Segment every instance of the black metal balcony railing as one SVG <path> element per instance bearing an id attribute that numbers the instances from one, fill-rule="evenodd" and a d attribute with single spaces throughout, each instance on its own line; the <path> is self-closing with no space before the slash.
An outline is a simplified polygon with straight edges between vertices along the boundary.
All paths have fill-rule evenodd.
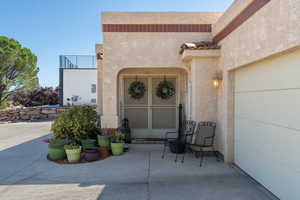
<path id="1" fill-rule="evenodd" d="M 59 58 L 60 68 L 74 69 L 79 68 L 96 68 L 96 57 L 91 55 L 60 55 Z"/>

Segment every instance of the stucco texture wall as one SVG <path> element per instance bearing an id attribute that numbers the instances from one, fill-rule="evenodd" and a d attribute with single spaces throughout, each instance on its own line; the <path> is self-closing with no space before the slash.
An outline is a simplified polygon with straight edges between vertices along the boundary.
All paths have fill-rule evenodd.
<path id="1" fill-rule="evenodd" d="M 299 37 L 300 28 L 299 24 L 300 18 L 300 0 L 272 0 L 268 3 L 245 22 L 219 43 L 222 47 L 220 61 L 219 65 L 227 70 L 231 70 L 281 52 L 300 46 L 300 35 Z M 249 0 L 245 1 L 238 0 L 232 5 L 232 9 L 229 9 L 224 16 L 220 18 L 220 22 L 218 22 L 214 25 L 213 30 L 214 35 L 218 34 L 217 30 L 220 30 L 228 20 L 231 10 L 240 9 L 240 11 L 249 4 Z"/>
<path id="2" fill-rule="evenodd" d="M 166 32 L 162 33 L 148 32 L 136 32 L 132 33 L 124 32 L 104 32 L 103 40 L 104 40 L 103 50 L 104 56 L 102 70 L 103 75 L 102 79 L 103 101 L 103 114 L 106 115 L 107 126 L 115 127 L 118 124 L 110 124 L 110 121 L 116 121 L 117 109 L 117 79 L 119 71 L 125 68 L 186 68 L 186 64 L 181 60 L 181 56 L 179 54 L 180 46 L 185 42 L 204 40 L 205 41 L 212 40 L 211 33 L 188 32 L 182 33 L 178 33 Z M 104 13 L 102 17 L 102 23 L 144 23 L 169 24 L 174 23 L 175 18 L 182 19 L 176 22 L 189 24 L 192 16 L 188 13 L 186 16 L 179 13 L 173 14 L 161 14 L 146 15 L 138 14 L 141 17 L 137 17 L 136 13 L 130 14 L 117 14 Z M 204 23 L 215 22 L 217 18 L 221 14 L 206 14 L 206 15 L 197 13 L 194 17 Z M 120 19 L 119 15 L 124 16 Z M 107 17 L 111 14 L 111 18 Z M 116 19 L 113 18 L 117 15 Z"/>
<path id="3" fill-rule="evenodd" d="M 300 47 L 300 28 L 299 24 L 300 18 L 300 0 L 272 0 L 259 10 L 245 22 L 226 37 L 220 42 L 221 48 L 221 55 L 219 59 L 218 68 L 223 71 L 223 83 L 218 92 L 218 134 L 223 137 L 219 143 L 223 145 L 222 150 L 225 156 L 225 161 L 232 162 L 234 158 L 233 154 L 234 150 L 233 139 L 234 127 L 234 100 L 233 96 L 234 88 L 234 70 L 247 65 L 287 51 Z M 253 1 L 251 0 L 236 0 L 228 10 L 224 14 L 213 26 L 213 36 L 215 36 L 244 9 Z"/>

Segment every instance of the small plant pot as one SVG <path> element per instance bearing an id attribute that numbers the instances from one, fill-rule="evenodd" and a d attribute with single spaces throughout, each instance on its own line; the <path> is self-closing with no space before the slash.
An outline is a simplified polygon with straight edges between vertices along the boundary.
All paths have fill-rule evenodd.
<path id="1" fill-rule="evenodd" d="M 177 141 L 170 141 L 169 143 L 170 151 L 173 153 L 181 154 L 185 152 L 185 144 L 183 142 Z"/>
<path id="2" fill-rule="evenodd" d="M 80 139 L 83 148 L 86 149 L 84 148 L 95 147 L 96 143 L 96 140 L 94 139 L 82 139 L 81 141 Z"/>
<path id="3" fill-rule="evenodd" d="M 80 148 L 74 149 L 67 149 L 65 150 L 67 155 L 68 162 L 72 163 L 77 162 L 80 160 L 81 156 L 81 146 Z"/>
<path id="4" fill-rule="evenodd" d="M 66 158 L 66 154 L 65 150 L 63 146 L 54 146 L 49 144 L 48 147 L 48 154 L 50 159 L 53 160 L 62 160 Z"/>
<path id="5" fill-rule="evenodd" d="M 98 145 L 101 147 L 106 148 L 110 148 L 110 136 L 104 135 L 98 135 L 97 137 L 98 141 Z"/>
<path id="6" fill-rule="evenodd" d="M 99 159 L 100 155 L 99 151 L 97 147 L 87 147 L 89 148 L 85 148 L 84 151 L 84 157 L 86 161 L 90 162 L 95 161 Z"/>
<path id="7" fill-rule="evenodd" d="M 99 148 L 100 158 L 105 158 L 110 156 L 110 152 L 109 148 L 103 148 L 101 147 Z"/>
<path id="8" fill-rule="evenodd" d="M 114 156 L 118 156 L 123 154 L 124 150 L 124 143 L 111 143 L 111 147 L 112 153 Z"/>

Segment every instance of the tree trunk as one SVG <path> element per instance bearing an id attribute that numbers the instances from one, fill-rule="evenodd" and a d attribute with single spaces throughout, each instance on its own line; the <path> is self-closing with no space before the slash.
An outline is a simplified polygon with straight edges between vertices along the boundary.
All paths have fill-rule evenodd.
<path id="1" fill-rule="evenodd" d="M 4 100 L 4 92 L 6 89 L 6 85 L 0 85 L 0 104 L 2 104 Z"/>

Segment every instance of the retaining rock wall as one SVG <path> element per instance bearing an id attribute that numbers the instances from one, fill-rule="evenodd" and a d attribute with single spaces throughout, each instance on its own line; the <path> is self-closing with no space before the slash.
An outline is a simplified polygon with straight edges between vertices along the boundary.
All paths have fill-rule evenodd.
<path id="1" fill-rule="evenodd" d="M 21 107 L 2 110 L 0 110 L 0 122 L 8 122 L 27 121 L 45 120 L 52 119 L 56 119 L 59 115 L 61 113 L 70 108 L 68 107 L 46 107 L 41 106 L 37 107 L 25 107 L 21 108 Z"/>

